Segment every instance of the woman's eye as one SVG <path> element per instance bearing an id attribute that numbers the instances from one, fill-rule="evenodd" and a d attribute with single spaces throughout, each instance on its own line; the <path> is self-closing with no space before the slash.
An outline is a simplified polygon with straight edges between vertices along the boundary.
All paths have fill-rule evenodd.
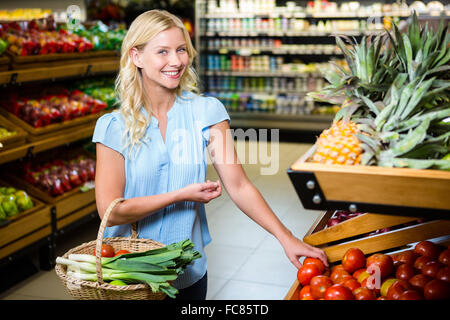
<path id="1" fill-rule="evenodd" d="M 165 50 L 160 50 L 159 53 L 161 54 L 165 54 L 168 52 Z"/>
<path id="2" fill-rule="evenodd" d="M 186 50 L 186 48 L 179 48 L 178 51 L 181 52 L 185 52 Z"/>

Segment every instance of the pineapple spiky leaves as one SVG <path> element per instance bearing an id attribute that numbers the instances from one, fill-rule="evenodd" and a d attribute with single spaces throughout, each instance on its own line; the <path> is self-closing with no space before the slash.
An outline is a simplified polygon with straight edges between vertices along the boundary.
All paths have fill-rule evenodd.
<path id="1" fill-rule="evenodd" d="M 387 30 L 384 34 L 371 37 L 363 37 L 360 43 L 352 42 L 348 37 L 337 37 L 336 42 L 342 51 L 349 66 L 348 70 L 333 65 L 324 74 L 330 84 L 319 92 L 309 93 L 314 99 L 333 103 L 341 103 L 342 107 L 335 116 L 332 127 L 321 134 L 316 143 L 316 151 L 312 158 L 312 162 L 348 164 L 374 165 L 390 167 L 403 167 L 423 169 L 429 168 L 450 170 L 450 161 L 442 159 L 450 150 L 450 50 L 448 28 L 443 19 L 436 33 L 426 25 L 422 28 L 415 13 L 410 18 L 411 22 L 406 33 L 401 33 L 394 23 L 392 35 Z M 341 152 L 341 146 L 345 152 Z"/>

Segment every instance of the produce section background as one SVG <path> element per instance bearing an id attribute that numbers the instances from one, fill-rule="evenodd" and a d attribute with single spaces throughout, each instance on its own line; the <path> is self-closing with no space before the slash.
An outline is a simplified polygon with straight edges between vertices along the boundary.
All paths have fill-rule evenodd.
<path id="1" fill-rule="evenodd" d="M 194 20 L 194 1 L 49 1 L 40 2 L 42 8 L 54 10 L 58 21 L 64 21 L 64 10 L 69 5 L 79 5 L 82 9 L 82 19 L 101 20 L 115 28 L 118 19 L 128 25 L 140 12 L 155 8 L 166 9 L 184 18 L 203 60 L 201 78 L 209 93 L 221 99 L 230 112 L 233 128 L 282 128 L 280 146 L 277 174 L 267 176 L 261 175 L 262 164 L 244 165 L 247 174 L 283 222 L 298 238 L 303 238 L 321 212 L 304 209 L 285 171 L 310 148 L 318 131 L 329 126 L 338 106 L 316 106 L 310 103 L 304 108 L 299 106 L 306 101 L 298 98 L 326 83 L 317 72 L 313 77 L 300 77 L 296 74 L 316 72 L 320 62 L 326 63 L 335 53 L 330 43 L 312 55 L 319 61 L 311 65 L 298 64 L 303 71 L 291 70 L 278 78 L 271 74 L 253 74 L 243 70 L 233 73 L 245 64 L 264 66 L 274 70 L 278 68 L 296 67 L 294 63 L 285 65 L 282 57 L 301 55 L 311 48 L 302 45 L 285 51 L 272 38 L 259 34 L 255 52 L 241 51 L 253 34 L 240 34 L 237 42 L 228 41 L 234 36 L 223 31 L 205 29 L 207 18 L 222 19 L 221 13 L 204 16 L 202 21 Z M 221 197 L 206 206 L 213 241 L 206 249 L 209 261 L 208 278 L 208 299 L 282 299 L 291 287 L 297 271 L 287 258 L 277 241 L 245 216 L 232 202 L 225 191 Z M 17 284 L 2 292 L 7 279 L 3 277 L 0 282 L 0 299 L 70 299 L 50 265 L 37 271 L 42 261 L 51 256 L 48 251 L 55 250 L 54 255 L 59 256 L 76 245 L 96 238 L 99 222 L 96 214 L 93 190 L 70 195 L 54 206 L 52 200 L 48 206 L 46 233 L 35 248 L 22 248 L 9 256 L 2 251 L 10 245 L 0 245 L 0 266 L 3 275 L 14 270 L 10 280 L 16 280 Z M 104 103 L 108 112 L 114 105 L 113 80 L 118 67 L 115 53 L 95 60 L 81 59 L 66 68 L 63 62 L 37 62 L 19 71 L 0 72 L 0 91 L 3 108 L 11 102 L 10 98 L 18 96 L 31 97 L 31 93 L 44 93 L 77 89 Z M 9 166 L 35 160 L 41 155 L 52 152 L 61 147 L 82 147 L 93 154 L 96 147 L 89 143 L 97 115 L 90 115 L 90 122 L 73 130 L 67 130 L 62 134 L 35 135 L 40 129 L 32 130 L 29 135 L 10 149 L 0 149 L 0 170 L 10 173 Z M 245 142 L 246 152 L 240 159 L 259 159 L 258 155 L 248 154 L 257 150 L 255 142 Z M 29 7 L 29 1 L 17 1 L 0 8 Z M 244 109 L 239 103 L 241 97 L 248 98 L 248 92 L 253 100 Z M 321 30 L 314 30 L 307 37 L 302 33 L 300 42 L 308 38 L 314 40 Z M 213 168 L 209 166 L 207 179 L 218 179 Z M 290 36 L 283 38 L 283 44 L 296 46 Z M 196 3 L 216 2 L 224 7 L 233 1 L 204 1 Z M 269 97 L 269 92 L 288 97 L 282 99 Z M 235 70 L 222 70 L 217 64 L 230 67 Z M 276 1 L 277 6 L 287 5 L 287 1 Z M 257 19 L 258 14 L 249 13 L 251 19 Z M 39 289 L 44 285 L 50 289 L 43 292 Z M 297 1 L 297 5 L 306 5 L 307 1 Z M 371 6 L 375 1 L 361 1 Z M 266 5 L 275 1 L 260 1 Z M 78 62 L 82 65 L 78 70 L 75 66 Z M 213 54 L 218 60 L 209 59 Z M 55 74 L 58 64 L 61 70 Z"/>

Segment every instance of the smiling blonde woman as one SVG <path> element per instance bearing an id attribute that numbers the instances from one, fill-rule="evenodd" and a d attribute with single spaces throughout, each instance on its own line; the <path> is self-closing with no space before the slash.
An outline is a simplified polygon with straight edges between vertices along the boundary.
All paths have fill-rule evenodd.
<path id="1" fill-rule="evenodd" d="M 320 258 L 327 266 L 327 258 L 323 251 L 308 245 L 296 238 L 281 222 L 245 174 L 236 154 L 229 126 L 230 119 L 222 103 L 217 98 L 200 96 L 196 86 L 198 80 L 192 65 L 196 52 L 192 46 L 189 35 L 180 19 L 166 11 L 152 10 L 142 14 L 133 21 L 122 44 L 120 70 L 116 85 L 120 101 L 120 110 L 102 116 L 97 122 L 92 141 L 97 144 L 96 189 L 96 201 L 99 214 L 102 218 L 110 203 L 117 198 L 126 198 L 112 209 L 104 237 L 130 237 L 132 224 L 137 223 L 138 238 L 146 238 L 169 244 L 189 238 L 202 256 L 187 267 L 185 271 L 173 284 L 179 290 L 178 299 L 206 299 L 207 261 L 204 248 L 211 240 L 204 205 L 222 194 L 222 183 L 233 202 L 250 218 L 274 236 L 281 244 L 288 258 L 297 268 L 301 266 L 298 258 L 305 256 Z M 208 154 L 220 178 L 216 182 L 205 181 Z"/>

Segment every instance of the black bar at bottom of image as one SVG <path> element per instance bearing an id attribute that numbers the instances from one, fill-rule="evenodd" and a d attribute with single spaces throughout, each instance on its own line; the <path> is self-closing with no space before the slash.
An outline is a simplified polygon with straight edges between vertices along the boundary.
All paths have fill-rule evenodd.
<path id="1" fill-rule="evenodd" d="M 301 319 L 312 315 L 321 318 L 328 316 L 336 318 L 348 317 L 348 312 L 362 316 L 376 314 L 388 314 L 392 317 L 397 314 L 404 316 L 417 310 L 430 307 L 436 312 L 448 310 L 445 305 L 448 301 L 297 301 L 275 300 L 226 300 L 184 301 L 171 300 L 157 301 L 87 301 L 65 300 L 0 300 L 0 306 L 4 312 L 13 311 L 16 317 L 23 313 L 28 315 L 29 311 L 37 307 L 41 310 L 46 310 L 46 317 L 61 318 L 61 313 L 75 317 L 78 315 L 91 317 L 95 315 L 112 316 L 117 319 L 124 315 L 128 319 L 147 317 L 175 320 L 192 319 L 224 319 L 228 320 L 241 319 L 279 320 L 289 316 Z"/>

